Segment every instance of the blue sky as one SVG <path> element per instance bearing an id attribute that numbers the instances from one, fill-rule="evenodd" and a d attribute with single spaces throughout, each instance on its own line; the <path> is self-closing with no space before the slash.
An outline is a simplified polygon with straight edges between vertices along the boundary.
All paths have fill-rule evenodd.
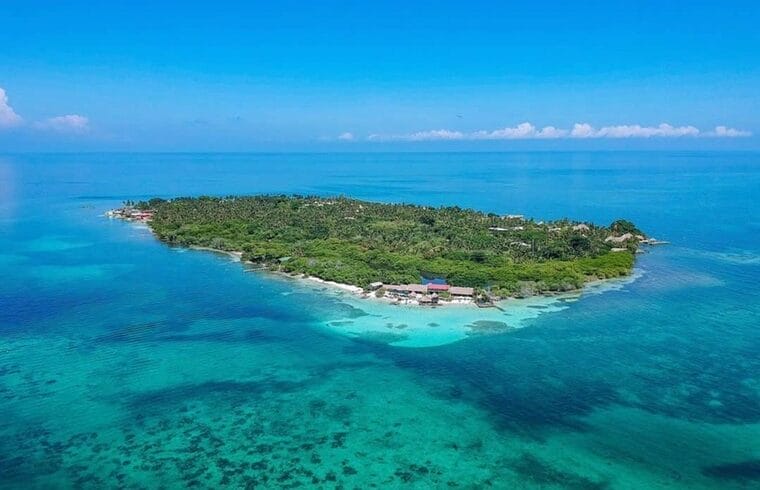
<path id="1" fill-rule="evenodd" d="M 4 0 L 0 26 L 0 151 L 51 150 L 135 150 L 196 151 L 440 149 L 633 149 L 674 148 L 759 149 L 760 143 L 760 7 L 757 2 L 557 2 L 549 0 L 538 2 L 208 2 L 45 2 Z"/>

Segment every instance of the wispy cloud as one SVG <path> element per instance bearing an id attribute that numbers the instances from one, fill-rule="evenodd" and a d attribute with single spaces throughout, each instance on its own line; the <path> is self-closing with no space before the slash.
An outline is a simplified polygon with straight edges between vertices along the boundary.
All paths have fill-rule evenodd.
<path id="1" fill-rule="evenodd" d="M 356 138 L 355 137 L 352 132 L 344 132 L 338 136 L 338 140 L 345 141 L 352 141 Z"/>
<path id="2" fill-rule="evenodd" d="M 709 136 L 716 137 L 727 137 L 731 138 L 736 137 L 748 137 L 753 135 L 750 131 L 740 130 L 735 129 L 724 126 L 718 126 L 712 131 L 706 134 Z"/>
<path id="3" fill-rule="evenodd" d="M 17 126 L 22 123 L 22 119 L 13 109 L 10 105 L 5 90 L 0 86 L 0 128 L 7 128 Z"/>
<path id="4" fill-rule="evenodd" d="M 4 129 L 17 126 L 23 126 L 38 130 L 42 130 L 73 134 L 81 134 L 89 131 L 89 121 L 87 117 L 76 114 L 72 114 L 52 117 L 38 121 L 26 123 L 22 117 L 17 114 L 9 104 L 7 95 L 4 89 L 0 86 L 0 129 Z"/>
<path id="5" fill-rule="evenodd" d="M 36 128 L 45 130 L 49 130 L 61 133 L 86 133 L 89 129 L 89 121 L 87 117 L 79 115 L 73 114 L 72 115 L 68 115 L 52 117 L 35 123 Z"/>
<path id="6" fill-rule="evenodd" d="M 645 138 L 660 137 L 671 138 L 687 136 L 699 136 L 700 130 L 693 126 L 685 126 L 675 127 L 665 123 L 655 126 L 627 125 L 608 126 L 596 129 L 588 124 L 575 124 L 570 132 L 570 137 L 577 138 Z"/>
<path id="7" fill-rule="evenodd" d="M 752 136 L 751 132 L 718 125 L 713 131 L 701 131 L 694 126 L 674 126 L 664 123 L 657 126 L 623 125 L 607 126 L 596 128 L 587 123 L 575 123 L 571 129 L 563 129 L 548 125 L 540 129 L 527 121 L 516 126 L 492 130 L 483 130 L 468 132 L 444 129 L 423 131 L 398 135 L 371 134 L 367 139 L 371 141 L 466 141 L 489 140 L 560 139 L 589 139 L 664 138 L 699 137 L 724 138 L 745 137 Z"/>
<path id="8" fill-rule="evenodd" d="M 509 127 L 490 131 L 478 131 L 470 133 L 471 139 L 482 140 L 522 139 L 555 139 L 567 136 L 567 130 L 559 129 L 552 126 L 547 126 L 540 129 L 536 128 L 533 124 L 526 122 L 513 127 Z"/>
<path id="9" fill-rule="evenodd" d="M 404 139 L 410 141 L 430 141 L 445 140 L 460 140 L 467 139 L 465 134 L 459 131 L 441 130 L 431 130 L 429 131 L 423 131 L 401 136 L 397 138 L 392 136 L 391 139 Z M 369 136 L 369 140 L 382 140 L 386 138 L 383 135 L 373 134 Z"/>

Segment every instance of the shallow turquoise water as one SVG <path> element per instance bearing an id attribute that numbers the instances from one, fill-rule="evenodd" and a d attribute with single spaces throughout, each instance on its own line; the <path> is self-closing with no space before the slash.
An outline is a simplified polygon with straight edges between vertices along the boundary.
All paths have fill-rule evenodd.
<path id="1" fill-rule="evenodd" d="M 29 155 L 0 157 L 0 421 L 0 488 L 296 487 L 333 488 L 403 487 L 423 488 L 756 488 L 760 483 L 760 153 L 535 153 L 517 154 L 210 155 Z M 214 254 L 171 249 L 155 241 L 145 229 L 103 218 L 101 213 L 126 198 L 259 192 L 344 194 L 366 199 L 457 205 L 544 218 L 572 217 L 606 223 L 623 216 L 673 245 L 654 249 L 639 259 L 640 278 L 621 287 L 542 310 L 519 321 L 518 328 L 425 348 L 404 347 L 404 327 L 395 336 L 371 335 L 358 327 L 382 312 L 377 305 L 244 270 L 239 264 Z M 435 322 L 443 337 L 467 318 L 451 311 Z M 389 319 L 397 327 L 414 321 L 406 311 Z"/>

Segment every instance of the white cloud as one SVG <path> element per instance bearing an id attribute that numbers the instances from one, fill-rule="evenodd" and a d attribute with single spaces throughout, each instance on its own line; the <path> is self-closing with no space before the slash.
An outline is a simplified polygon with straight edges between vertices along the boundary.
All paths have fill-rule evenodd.
<path id="1" fill-rule="evenodd" d="M 450 141 L 473 140 L 494 140 L 540 138 L 556 138 L 565 135 L 563 131 L 551 126 L 546 127 L 540 130 L 531 124 L 526 122 L 514 127 L 509 127 L 488 131 L 483 130 L 467 133 L 451 130 L 443 129 L 423 131 L 402 135 L 391 135 L 373 134 L 368 137 L 369 141 Z"/>
<path id="2" fill-rule="evenodd" d="M 355 139 L 354 135 L 350 132 L 344 132 L 338 136 L 338 139 L 342 141 L 352 141 Z"/>
<path id="3" fill-rule="evenodd" d="M 576 123 L 568 135 L 572 138 L 639 138 L 662 137 L 671 137 L 696 136 L 700 135 L 700 131 L 694 126 L 686 126 L 674 127 L 668 124 L 663 123 L 658 126 L 625 125 L 607 126 L 597 129 L 587 123 Z"/>
<path id="4" fill-rule="evenodd" d="M 0 128 L 7 128 L 19 125 L 22 123 L 22 119 L 13 109 L 9 104 L 7 95 L 4 89 L 0 86 Z"/>
<path id="5" fill-rule="evenodd" d="M 73 114 L 71 115 L 57 116 L 46 119 L 35 124 L 35 127 L 41 129 L 50 130 L 63 133 L 83 133 L 89 131 L 89 121 L 87 117 L 79 115 Z"/>
<path id="6" fill-rule="evenodd" d="M 375 134 L 370 134 L 367 138 L 368 141 L 447 141 L 453 141 L 467 139 L 465 134 L 461 132 L 442 129 L 440 130 L 431 130 L 399 135 Z"/>
<path id="7" fill-rule="evenodd" d="M 513 127 L 508 127 L 491 131 L 477 131 L 471 134 L 469 139 L 499 140 L 506 139 L 523 139 L 534 138 L 536 134 L 536 128 L 531 123 L 525 122 Z"/>
<path id="8" fill-rule="evenodd" d="M 555 128 L 554 126 L 547 126 L 542 129 L 536 133 L 536 138 L 545 139 L 553 139 L 562 138 L 567 136 L 569 132 L 568 130 Z"/>
<path id="9" fill-rule="evenodd" d="M 573 128 L 570 132 L 570 137 L 575 138 L 588 138 L 593 137 L 594 133 L 594 129 L 589 124 L 585 123 L 575 123 Z"/>
<path id="10" fill-rule="evenodd" d="M 401 139 L 407 139 L 411 141 L 424 141 L 447 140 L 459 140 L 464 139 L 465 135 L 458 131 L 453 131 L 443 129 L 439 130 L 424 131 L 415 133 Z"/>
<path id="11" fill-rule="evenodd" d="M 740 130 L 735 129 L 724 126 L 716 126 L 714 130 L 705 134 L 713 137 L 726 137 L 730 138 L 741 137 L 748 137 L 753 135 L 750 131 Z"/>
<path id="12" fill-rule="evenodd" d="M 52 117 L 24 125 L 33 129 L 46 130 L 64 133 L 85 133 L 89 131 L 89 121 L 87 117 L 75 114 Z M 4 89 L 0 86 L 0 129 L 7 128 L 24 124 L 23 118 L 17 114 L 9 104 L 7 95 Z"/>
<path id="13" fill-rule="evenodd" d="M 674 127 L 668 124 L 663 123 L 655 127 L 650 126 L 630 125 L 609 126 L 600 128 L 592 137 L 603 138 L 639 138 L 697 136 L 700 132 L 695 126 L 688 126 Z"/>
<path id="14" fill-rule="evenodd" d="M 391 135 L 373 134 L 368 137 L 369 141 L 426 141 L 501 140 L 550 139 L 591 139 L 669 138 L 696 137 L 744 137 L 751 136 L 752 132 L 729 128 L 725 126 L 717 126 L 714 131 L 702 132 L 693 125 L 681 126 L 675 126 L 665 123 L 656 126 L 624 125 L 605 126 L 597 129 L 587 123 L 575 123 L 571 129 L 564 129 L 551 126 L 547 126 L 540 129 L 527 121 L 516 126 L 493 130 L 481 130 L 467 133 L 459 131 L 443 129 L 417 132 L 403 135 Z"/>

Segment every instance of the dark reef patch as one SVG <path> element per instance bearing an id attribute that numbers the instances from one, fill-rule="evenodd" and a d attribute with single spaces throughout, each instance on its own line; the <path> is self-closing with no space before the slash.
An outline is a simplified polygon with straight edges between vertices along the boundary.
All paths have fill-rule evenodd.
<path id="1" fill-rule="evenodd" d="M 557 469 L 533 455 L 529 453 L 525 453 L 510 464 L 508 467 L 526 479 L 541 485 L 556 485 L 562 488 L 574 490 L 602 490 L 610 488 L 609 482 L 603 481 L 595 481 L 578 474 Z"/>
<path id="2" fill-rule="evenodd" d="M 468 336 L 479 335 L 489 335 L 501 333 L 513 329 L 507 323 L 489 320 L 479 320 L 467 325 L 469 329 L 467 333 Z"/>
<path id="3" fill-rule="evenodd" d="M 712 478 L 724 480 L 728 480 L 751 481 L 760 480 L 760 459 L 756 459 L 733 463 L 729 463 L 705 467 L 701 470 L 703 474 Z"/>
<path id="4" fill-rule="evenodd" d="M 173 334 L 156 336 L 154 340 L 161 342 L 224 342 L 229 343 L 250 342 L 256 344 L 271 342 L 276 342 L 283 339 L 266 331 L 255 329 L 242 329 L 237 331 L 229 330 L 207 332 L 192 334 Z"/>
<path id="5" fill-rule="evenodd" d="M 222 397 L 233 402 L 238 403 L 243 400 L 256 400 L 266 393 L 271 392 L 282 394 L 298 391 L 311 383 L 310 381 L 296 382 L 270 378 L 259 381 L 249 381 L 245 382 L 231 381 L 213 381 L 195 384 L 177 385 L 162 389 L 133 394 L 125 401 L 128 408 L 136 414 L 148 414 L 161 413 L 174 407 L 179 406 L 191 401 L 203 400 L 209 398 Z"/>
<path id="6" fill-rule="evenodd" d="M 405 340 L 409 337 L 405 334 L 392 332 L 365 332 L 359 337 L 351 338 L 357 342 L 364 342 L 378 344 L 389 344 Z"/>

